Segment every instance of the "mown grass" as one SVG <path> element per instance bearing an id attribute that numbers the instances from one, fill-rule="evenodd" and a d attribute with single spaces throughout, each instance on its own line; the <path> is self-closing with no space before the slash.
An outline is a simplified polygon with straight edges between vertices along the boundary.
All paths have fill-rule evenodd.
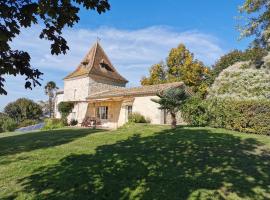
<path id="1" fill-rule="evenodd" d="M 180 127 L 172 131 L 167 126 L 133 125 L 114 131 L 108 131 L 84 129 L 69 129 L 24 133 L 8 133 L 0 134 L 0 199 L 99 199 L 211 199 L 270 199 L 270 137 L 265 136 L 242 134 L 221 129 Z"/>

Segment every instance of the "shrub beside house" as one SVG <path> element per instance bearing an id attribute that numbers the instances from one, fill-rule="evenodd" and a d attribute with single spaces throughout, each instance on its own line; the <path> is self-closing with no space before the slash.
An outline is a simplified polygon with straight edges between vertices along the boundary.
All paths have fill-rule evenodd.
<path id="1" fill-rule="evenodd" d="M 188 100 L 183 106 L 183 117 L 190 125 L 201 126 L 209 126 L 229 129 L 244 132 L 260 134 L 270 135 L 270 78 L 269 55 L 263 58 L 264 64 L 259 67 L 254 65 L 250 62 L 239 62 L 234 64 L 223 70 L 215 80 L 209 91 L 209 94 L 206 99 L 195 96 Z"/>
<path id="2" fill-rule="evenodd" d="M 40 105 L 29 99 L 24 98 L 20 98 L 15 101 L 8 104 L 4 109 L 4 113 L 0 113 L 0 132 L 14 131 L 17 128 L 23 127 L 31 125 L 38 123 L 42 116 L 42 110 L 40 106 Z"/>

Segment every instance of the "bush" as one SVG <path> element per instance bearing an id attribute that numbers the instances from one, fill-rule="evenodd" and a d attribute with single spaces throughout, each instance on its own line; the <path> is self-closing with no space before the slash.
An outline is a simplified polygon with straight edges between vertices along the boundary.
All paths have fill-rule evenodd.
<path id="1" fill-rule="evenodd" d="M 67 117 L 74 107 L 74 103 L 72 102 L 60 102 L 58 105 L 58 109 L 61 114 L 61 117 L 65 124 L 67 125 Z"/>
<path id="2" fill-rule="evenodd" d="M 45 120 L 45 124 L 43 128 L 41 129 L 46 130 L 50 130 L 54 129 L 63 128 L 65 125 L 62 119 L 50 118 L 46 119 Z"/>
<path id="3" fill-rule="evenodd" d="M 37 120 L 33 120 L 27 119 L 19 123 L 18 128 L 29 126 L 37 124 L 39 121 Z"/>
<path id="4" fill-rule="evenodd" d="M 204 101 L 203 99 L 194 96 L 194 97 L 189 98 L 184 104 L 181 109 L 181 116 L 183 117 L 184 121 L 194 126 L 204 126 L 208 125 L 209 119 L 207 112 L 207 101 Z"/>
<path id="5" fill-rule="evenodd" d="M 262 134 L 270 135 L 270 101 L 264 100 L 243 100 L 221 99 L 208 99 L 209 106 L 207 115 L 208 114 L 210 119 L 209 121 L 209 125 L 215 127 L 220 127 L 243 132 Z"/>
<path id="6" fill-rule="evenodd" d="M 128 121 L 128 122 L 139 123 L 149 123 L 149 120 L 147 121 L 144 116 L 139 113 L 135 113 L 137 112 L 133 113 L 130 115 L 129 114 Z"/>
<path id="7" fill-rule="evenodd" d="M 78 121 L 74 119 L 73 118 L 70 122 L 70 126 L 76 126 L 78 123 Z"/>
<path id="8" fill-rule="evenodd" d="M 270 101 L 266 100 L 242 100 L 214 98 L 210 98 L 206 100 L 203 100 L 196 97 L 191 97 L 182 107 L 182 116 L 186 122 L 191 125 L 198 126 L 205 126 L 207 125 L 212 127 L 223 128 L 234 130 L 242 132 L 262 134 L 270 135 Z"/>
<path id="9" fill-rule="evenodd" d="M 40 105 L 29 99 L 24 98 L 20 98 L 15 101 L 8 104 L 4 109 L 5 113 L 11 118 L 15 120 L 17 121 L 15 122 L 21 122 L 27 119 L 33 119 L 31 120 L 39 119 L 42 115 L 42 110 L 40 106 Z"/>
<path id="10" fill-rule="evenodd" d="M 10 132 L 15 130 L 17 126 L 16 122 L 14 122 L 16 121 L 12 119 L 8 117 L 9 118 L 5 118 L 2 122 L 1 120 L 1 130 L 5 132 Z"/>

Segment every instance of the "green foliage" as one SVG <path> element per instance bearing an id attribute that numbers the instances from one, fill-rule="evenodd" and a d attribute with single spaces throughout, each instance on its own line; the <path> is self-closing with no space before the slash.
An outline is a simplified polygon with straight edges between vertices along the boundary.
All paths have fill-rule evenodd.
<path id="1" fill-rule="evenodd" d="M 71 119 L 70 124 L 68 125 L 72 126 L 76 126 L 78 123 L 78 121 L 74 119 Z"/>
<path id="2" fill-rule="evenodd" d="M 5 131 L 3 129 L 2 127 L 4 122 L 5 121 L 9 119 L 11 119 L 8 115 L 4 113 L 0 113 L 0 133 Z"/>
<path id="3" fill-rule="evenodd" d="M 182 88 L 175 88 L 169 89 L 161 93 L 157 93 L 157 97 L 158 95 L 159 99 L 153 99 L 151 100 L 160 105 L 159 109 L 166 110 L 173 113 L 177 113 L 180 109 L 180 107 L 183 103 L 188 97 L 188 95 L 187 95 L 184 87 L 180 87 Z"/>
<path id="4" fill-rule="evenodd" d="M 13 199 L 20 200 L 95 200 L 100 199 L 153 200 L 267 200 L 269 195 L 270 175 L 270 137 L 251 134 L 240 134 L 236 132 L 222 129 L 195 127 L 180 127 L 173 130 L 161 125 L 135 124 L 126 126 L 114 131 L 86 129 L 68 129 L 44 131 L 38 131 L 26 133 L 5 133 L 0 136 L 1 157 L 0 172 L 0 196 L 2 200 L 9 200 Z"/>
<path id="5" fill-rule="evenodd" d="M 211 98 L 204 100 L 194 97 L 186 101 L 186 102 L 183 106 L 183 117 L 189 124 L 197 126 L 204 126 L 208 125 L 213 127 L 224 128 L 244 132 L 270 135 L 270 101 L 264 100 L 239 100 L 231 99 Z"/>
<path id="6" fill-rule="evenodd" d="M 57 54 L 66 53 L 69 48 L 66 40 L 62 36 L 63 29 L 68 26 L 73 27 L 80 19 L 78 13 L 81 8 L 88 10 L 95 10 L 100 14 L 110 9 L 110 5 L 107 0 L 79 0 L 57 1 L 46 0 L 38 1 L 29 0 L 25 1 L 14 1 L 9 0 L 5 1 L 0 1 L 0 16 L 1 20 L 0 23 L 1 29 L 0 50 L 1 54 L 0 59 L 1 66 L 0 77 L 0 94 L 7 94 L 7 92 L 4 88 L 4 83 L 5 81 L 4 74 L 13 75 L 22 75 L 26 76 L 25 88 L 30 88 L 31 90 L 33 86 L 40 85 L 39 81 L 42 74 L 39 70 L 32 67 L 30 63 L 31 56 L 27 52 L 11 48 L 11 44 L 14 38 L 20 34 L 22 28 L 28 28 L 37 23 L 41 24 L 42 30 L 39 36 L 41 39 L 45 39 L 51 41 L 51 54 Z"/>
<path id="7" fill-rule="evenodd" d="M 37 120 L 27 119 L 23 121 L 18 124 L 18 128 L 29 126 L 37 124 L 39 121 Z"/>
<path id="8" fill-rule="evenodd" d="M 41 129 L 44 130 L 50 130 L 55 129 L 62 128 L 66 125 L 65 124 L 62 119 L 50 118 L 46 119 L 45 120 L 45 124 L 43 128 Z"/>
<path id="9" fill-rule="evenodd" d="M 206 93 L 209 81 L 205 80 L 209 78 L 210 71 L 201 61 L 195 60 L 193 54 L 186 48 L 184 44 L 179 44 L 177 48 L 172 48 L 168 56 L 167 60 L 166 65 L 162 62 L 158 64 L 152 66 L 149 71 L 150 73 L 149 77 L 144 77 L 140 80 L 142 85 L 150 85 L 163 83 L 172 82 L 182 81 L 188 86 L 192 88 L 194 92 L 200 91 L 203 95 Z"/>
<path id="10" fill-rule="evenodd" d="M 248 99 L 268 99 L 270 96 L 270 89 L 269 84 L 270 76 L 270 72 L 269 68 L 265 67 L 261 67 L 259 68 L 255 65 L 248 62 L 243 63 L 241 62 L 232 65 L 222 71 L 216 79 L 209 89 L 208 94 L 209 97 L 227 98 Z"/>
<path id="11" fill-rule="evenodd" d="M 0 121 L 0 132 L 9 132 L 13 131 L 17 128 L 17 124 L 13 119 L 9 117 L 4 117 L 6 118 L 1 118 Z"/>
<path id="12" fill-rule="evenodd" d="M 159 109 L 165 110 L 169 112 L 171 116 L 172 120 L 171 126 L 174 128 L 176 127 L 176 114 L 181 108 L 181 106 L 189 96 L 186 93 L 186 91 L 184 87 L 180 87 L 178 88 L 173 88 L 169 89 L 162 93 L 159 93 L 156 95 L 160 98 L 158 99 L 150 99 L 154 102 L 159 104 L 160 105 Z"/>
<path id="13" fill-rule="evenodd" d="M 246 59 L 251 61 L 251 64 L 255 65 L 256 68 L 259 68 L 266 64 L 265 62 L 264 64 L 263 57 L 267 56 L 268 52 L 266 49 L 262 48 L 257 45 L 253 46 L 252 48 L 248 48 L 245 52 Z"/>
<path id="14" fill-rule="evenodd" d="M 150 74 L 148 78 L 147 77 L 143 77 L 141 80 L 141 85 L 150 85 L 159 84 L 167 82 L 167 76 L 166 67 L 164 63 L 162 62 L 158 63 L 160 64 L 156 64 L 151 67 L 149 71 L 149 75 Z"/>
<path id="15" fill-rule="evenodd" d="M 4 109 L 4 111 L 7 115 L 13 119 L 18 123 L 28 119 L 33 120 L 39 119 L 42 115 L 42 110 L 40 106 L 40 105 L 29 99 L 24 98 L 20 98 L 13 102 L 9 103 Z"/>
<path id="16" fill-rule="evenodd" d="M 60 102 L 58 105 L 58 109 L 61 114 L 62 120 L 67 121 L 67 117 L 70 113 L 74 107 L 74 103 L 72 102 Z"/>
<path id="17" fill-rule="evenodd" d="M 209 104 L 208 113 L 210 120 L 208 125 L 215 127 L 220 127 L 238 131 L 245 132 L 270 135 L 270 101 L 262 100 L 243 100 L 221 99 L 209 99 Z"/>
<path id="18" fill-rule="evenodd" d="M 244 4 L 240 7 L 240 12 L 244 14 L 244 15 L 248 15 L 248 20 L 244 20 L 244 24 L 240 25 L 241 36 L 244 37 L 255 36 L 255 38 L 254 43 L 269 48 L 270 30 L 270 5 L 268 0 L 245 0 Z"/>
<path id="19" fill-rule="evenodd" d="M 191 87 L 195 87 L 195 90 L 201 83 L 207 70 L 203 63 L 197 60 L 195 60 L 193 55 L 183 44 L 179 44 L 177 48 L 172 48 L 167 59 L 168 73 L 168 77 L 170 82 L 179 81 L 179 80 L 183 81 L 186 85 Z"/>
<path id="20" fill-rule="evenodd" d="M 262 63 L 262 58 L 267 55 L 267 51 L 264 49 L 257 46 L 255 46 L 244 51 L 234 50 L 220 57 L 220 58 L 213 66 L 213 74 L 214 78 L 218 76 L 223 70 L 234 64 L 238 62 L 249 61 L 251 61 L 251 64 L 255 64 L 256 66 L 260 66 Z"/>
<path id="21" fill-rule="evenodd" d="M 128 122 L 131 123 L 149 123 L 144 116 L 137 112 L 133 112 L 135 113 L 130 114 L 128 118 Z"/>
<path id="22" fill-rule="evenodd" d="M 220 72 L 237 62 L 244 61 L 246 61 L 246 59 L 243 52 L 239 50 L 234 50 L 220 57 L 218 61 L 214 64 L 213 69 L 213 73 L 216 78 L 220 73 Z"/>
<path id="23" fill-rule="evenodd" d="M 201 98 L 197 96 L 194 96 L 190 98 L 181 106 L 181 112 L 182 110 L 181 116 L 183 117 L 184 121 L 193 126 L 204 126 L 208 125 L 209 119 L 209 117 L 207 111 L 207 101 L 205 101 Z"/>

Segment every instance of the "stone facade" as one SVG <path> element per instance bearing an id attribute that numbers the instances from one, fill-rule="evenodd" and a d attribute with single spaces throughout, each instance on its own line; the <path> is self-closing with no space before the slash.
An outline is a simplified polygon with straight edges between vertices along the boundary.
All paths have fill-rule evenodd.
<path id="1" fill-rule="evenodd" d="M 89 87 L 89 95 L 91 94 L 100 92 L 115 88 L 120 87 L 125 87 L 126 83 L 120 82 L 120 83 L 116 81 L 111 80 L 100 77 L 95 77 L 97 76 L 90 78 Z"/>
<path id="2" fill-rule="evenodd" d="M 125 87 L 125 83 L 119 83 L 115 81 L 101 78 L 97 79 L 96 77 L 93 78 L 88 76 L 86 77 L 80 77 L 69 79 L 64 80 L 64 94 L 62 100 L 63 101 L 71 101 L 75 103 L 74 108 L 70 115 L 68 116 L 68 120 L 74 119 L 78 120 L 78 123 L 81 123 L 85 117 L 87 113 L 88 102 L 87 104 L 86 99 L 90 94 L 96 93 L 118 87 Z M 59 114 L 56 116 L 59 117 Z M 58 101 L 57 104 L 59 103 Z"/>
<path id="3" fill-rule="evenodd" d="M 89 94 L 88 90 L 90 83 L 90 78 L 88 77 L 80 77 L 82 78 L 78 78 L 68 79 L 64 80 L 64 101 L 82 101 L 86 99 L 86 98 Z"/>

